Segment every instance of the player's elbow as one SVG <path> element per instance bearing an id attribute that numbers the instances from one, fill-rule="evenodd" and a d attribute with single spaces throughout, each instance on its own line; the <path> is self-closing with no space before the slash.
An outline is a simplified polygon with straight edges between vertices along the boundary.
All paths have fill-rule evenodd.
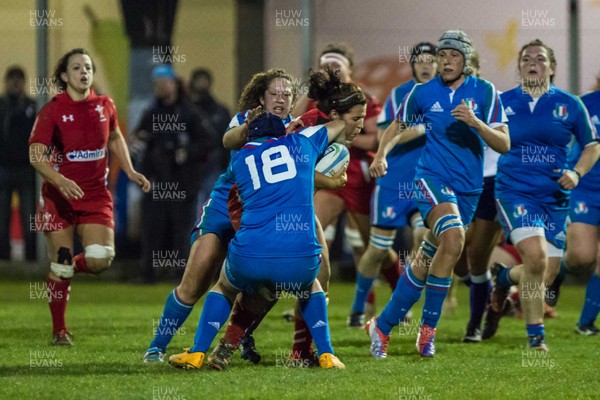
<path id="1" fill-rule="evenodd" d="M 243 138 L 234 136 L 232 135 L 224 135 L 223 138 L 222 143 L 225 148 L 229 150 L 238 150 L 245 144 L 245 140 Z"/>
<path id="2" fill-rule="evenodd" d="M 32 143 L 29 147 L 29 162 L 31 166 L 37 170 L 39 166 L 45 162 L 47 157 L 48 151 L 45 146 L 38 143 Z"/>
<path id="3" fill-rule="evenodd" d="M 511 147 L 511 144 L 510 139 L 507 134 L 505 140 L 503 140 L 500 146 L 496 151 L 501 154 L 505 154 L 508 153 Z"/>
<path id="4" fill-rule="evenodd" d="M 497 141 L 496 146 L 494 146 L 494 150 L 501 154 L 503 154 L 508 153 L 511 147 L 511 142 L 509 134 L 507 130 L 501 130 L 502 134 L 500 136 L 500 140 Z"/>

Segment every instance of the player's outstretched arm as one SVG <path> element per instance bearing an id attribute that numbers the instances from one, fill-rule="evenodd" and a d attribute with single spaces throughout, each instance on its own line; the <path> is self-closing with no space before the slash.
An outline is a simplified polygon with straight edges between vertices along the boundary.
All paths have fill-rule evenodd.
<path id="1" fill-rule="evenodd" d="M 32 143 L 29 147 L 29 152 L 30 164 L 38 171 L 45 181 L 56 187 L 63 196 L 67 199 L 81 199 L 84 195 L 82 189 L 78 186 L 76 182 L 67 178 L 58 172 L 54 170 L 51 161 L 53 156 L 47 145 L 40 143 Z"/>
<path id="2" fill-rule="evenodd" d="M 133 167 L 127 145 L 121 132 L 118 126 L 109 134 L 108 147 L 112 156 L 115 158 L 130 180 L 139 185 L 144 192 L 149 192 L 151 187 L 150 183 L 144 175 L 136 171 Z"/>
<path id="3" fill-rule="evenodd" d="M 291 113 L 293 117 L 298 117 L 303 115 L 307 110 L 310 100 L 306 94 L 303 94 L 295 103 L 291 112 Z"/>
<path id="4" fill-rule="evenodd" d="M 475 129 L 490 148 L 501 154 L 507 153 L 510 149 L 510 137 L 508 131 L 508 127 L 504 125 L 492 128 L 476 117 L 472 109 L 465 104 L 464 99 L 461 104 L 451 111 L 451 113 L 457 120 L 465 122 L 466 124 Z"/>
<path id="5" fill-rule="evenodd" d="M 387 164 L 386 157 L 389 152 L 398 142 L 403 135 L 406 127 L 404 124 L 394 120 L 386 129 L 381 137 L 377 151 L 373 161 L 370 166 L 369 169 L 371 176 L 376 178 L 383 176 L 387 173 Z"/>
<path id="6" fill-rule="evenodd" d="M 337 119 L 339 120 L 332 121 L 323 125 L 327 128 L 328 140 L 329 143 L 336 141 L 344 132 L 348 138 L 352 133 L 345 132 L 346 124 L 342 119 Z"/>
<path id="7" fill-rule="evenodd" d="M 231 150 L 239 150 L 246 144 L 247 140 L 248 130 L 249 126 L 253 120 L 259 116 L 262 112 L 262 106 L 259 106 L 249 111 L 245 121 L 243 124 L 233 127 L 225 132 L 223 139 L 223 145 L 226 149 Z"/>

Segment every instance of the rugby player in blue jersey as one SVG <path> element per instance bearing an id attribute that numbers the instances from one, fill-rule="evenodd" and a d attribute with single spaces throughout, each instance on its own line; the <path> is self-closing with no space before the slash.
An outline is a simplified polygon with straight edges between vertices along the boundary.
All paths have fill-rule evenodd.
<path id="1" fill-rule="evenodd" d="M 507 238 L 516 246 L 523 263 L 509 269 L 496 264 L 493 272 L 496 276 L 496 283 L 493 290 L 488 314 L 495 315 L 496 319 L 487 318 L 482 338 L 488 338 L 495 334 L 510 285 L 519 284 L 521 302 L 530 348 L 547 352 L 544 334 L 544 298 L 546 285 L 553 282 L 558 272 L 565 245 L 566 235 L 566 221 L 571 190 L 577 186 L 581 178 L 592 168 L 600 153 L 597 134 L 590 121 L 587 110 L 578 98 L 555 87 L 552 83 L 557 63 L 552 49 L 537 39 L 524 45 L 519 52 L 518 65 L 522 84 L 502 94 L 501 98 L 508 116 L 511 136 L 511 148 L 508 153 L 500 157 L 496 179 L 496 198 L 500 220 Z M 573 168 L 569 169 L 567 154 L 572 135 L 584 150 Z"/>
<path id="2" fill-rule="evenodd" d="M 467 326 L 463 342 L 468 343 L 476 343 L 481 341 L 481 324 L 489 299 L 492 287 L 489 263 L 492 253 L 498 243 L 502 230 L 498 221 L 494 195 L 495 177 L 497 170 L 497 162 L 500 154 L 486 145 L 484 149 L 484 185 L 473 220 L 466 234 L 466 240 L 462 255 L 454 270 L 455 274 L 459 276 L 461 281 L 469 286 L 470 317 Z M 473 50 L 470 66 L 473 70 L 473 75 L 479 78 L 479 58 L 477 52 Z M 452 298 L 452 287 L 446 301 Z M 456 300 L 449 304 L 456 306 Z"/>
<path id="3" fill-rule="evenodd" d="M 600 332 L 594 323 L 600 311 L 600 242 L 597 229 L 600 225 L 600 163 L 597 162 L 574 190 L 573 189 L 570 210 L 570 224 L 567 230 L 567 238 L 568 246 L 566 252 L 566 260 L 569 267 L 575 269 L 586 269 L 590 267 L 596 267 L 587 286 L 584 304 L 580 317 L 575 329 L 576 333 L 586 336 L 596 336 Z M 597 132 L 600 131 L 600 89 L 580 97 L 586 107 Z"/>
<path id="4" fill-rule="evenodd" d="M 427 140 L 416 170 L 415 180 L 418 192 L 417 199 L 420 213 L 430 231 L 426 234 L 418 254 L 405 270 L 390 300 L 380 316 L 370 320 L 366 327 L 371 340 L 370 352 L 373 357 L 385 359 L 391 329 L 400 322 L 425 289 L 425 299 L 422 318 L 417 341 L 417 348 L 422 357 L 432 357 L 435 353 L 434 343 L 437 324 L 441 316 L 442 306 L 450 285 L 452 271 L 462 252 L 466 227 L 473 217 L 483 185 L 483 162 L 484 144 L 501 153 L 508 152 L 510 144 L 503 107 L 495 88 L 490 82 L 471 76 L 469 64 L 472 47 L 469 37 L 462 30 L 451 30 L 444 33 L 438 43 L 438 68 L 439 76 L 424 84 L 417 84 L 405 99 L 395 120 L 383 135 L 376 157 L 370 169 L 374 176 L 383 176 L 387 169 L 386 155 L 397 138 L 402 136 L 406 127 L 415 123 L 425 123 Z"/>
<path id="5" fill-rule="evenodd" d="M 345 368 L 334 354 L 330 339 L 325 295 L 316 277 L 321 263 L 321 245 L 317 242 L 315 214 L 313 201 L 314 185 L 314 170 L 317 159 L 330 143 L 345 133 L 345 139 L 351 141 L 357 134 L 353 125 L 350 130 L 343 119 L 304 129 L 296 134 L 286 136 L 284 126 L 280 118 L 266 112 L 250 124 L 248 142 L 241 150 L 234 155 L 229 168 L 239 188 L 243 209 L 240 228 L 230 244 L 226 264 L 217 283 L 207 295 L 192 348 L 180 354 L 171 356 L 168 361 L 174 366 L 189 369 L 196 369 L 202 366 L 206 352 L 212 341 L 229 316 L 233 302 L 239 292 L 256 293 L 265 285 L 295 293 L 299 300 L 299 308 L 310 330 L 319 353 L 319 363 L 322 368 Z M 293 229 L 284 227 L 284 221 L 295 221 Z M 307 157 L 296 157 L 297 153 Z"/>
<path id="6" fill-rule="evenodd" d="M 407 134 L 387 155 L 389 173 L 377 179 L 371 199 L 371 226 L 369 244 L 358 265 L 356 288 L 354 300 L 348 322 L 349 327 L 360 327 L 364 325 L 367 297 L 372 287 L 373 282 L 379 275 L 383 264 L 390 259 L 397 262 L 397 256 L 392 249 L 397 230 L 410 224 L 413 234 L 413 246 L 411 256 L 416 253 L 426 231 L 413 195 L 414 169 L 405 167 L 409 165 L 416 165 L 421 154 L 421 150 L 425 142 L 425 125 L 421 123 L 418 137 L 407 141 Z M 378 118 L 379 129 L 386 129 L 394 119 L 405 97 L 417 83 L 425 83 L 434 77 L 437 71 L 436 48 L 432 43 L 422 42 L 411 48 L 410 59 L 414 79 L 392 89 Z"/>
<path id="7" fill-rule="evenodd" d="M 223 263 L 228 242 L 234 237 L 234 231 L 228 214 L 227 203 L 229 192 L 234 182 L 229 170 L 219 177 L 209 197 L 201 207 L 197 221 L 191 235 L 191 248 L 182 281 L 168 296 L 160 319 L 157 325 L 155 336 L 144 356 L 144 362 L 163 362 L 168 345 L 178 329 L 185 321 L 192 310 L 194 305 L 204 294 L 217 277 Z M 253 111 L 259 107 L 280 117 L 285 124 L 291 121 L 289 113 L 292 108 L 296 91 L 293 86 L 294 79 L 282 69 L 272 69 L 254 75 L 243 91 L 239 103 L 240 112 L 235 115 L 229 125 L 228 132 L 239 132 L 245 136 L 248 131 L 248 124 L 258 113 Z"/>
<path id="8" fill-rule="evenodd" d="M 331 70 L 310 72 L 309 97 L 317 102 L 317 108 L 310 110 L 288 126 L 288 132 L 293 125 L 306 127 L 324 124 L 332 120 L 343 119 L 346 123 L 348 129 L 355 129 L 357 135 L 363 129 L 366 112 L 367 98 L 359 87 L 353 83 L 341 82 L 340 77 Z M 225 369 L 228 365 L 234 348 L 238 347 L 242 353 L 242 357 L 256 363 L 261 359 L 256 349 L 248 348 L 245 344 L 268 312 L 277 300 L 277 296 L 268 296 L 263 290 L 260 295 L 250 295 L 243 293 L 234 307 L 234 313 L 222 339 L 208 358 L 208 365 L 217 369 Z M 313 340 L 308 327 L 297 307 L 294 308 L 294 338 L 290 365 L 311 366 L 320 365 L 313 351 Z M 322 248 L 322 257 L 320 270 L 317 278 L 327 298 L 330 274 L 329 255 L 321 226 L 317 217 L 316 222 L 317 236 Z M 315 189 L 334 188 L 338 185 L 335 181 L 342 177 L 343 169 L 331 178 L 315 171 Z M 227 132 L 222 140 L 229 149 L 240 149 L 247 141 L 246 136 L 238 136 L 233 132 Z M 237 207 L 241 211 L 243 206 L 239 203 Z M 260 313 L 255 312 L 262 309 Z"/>

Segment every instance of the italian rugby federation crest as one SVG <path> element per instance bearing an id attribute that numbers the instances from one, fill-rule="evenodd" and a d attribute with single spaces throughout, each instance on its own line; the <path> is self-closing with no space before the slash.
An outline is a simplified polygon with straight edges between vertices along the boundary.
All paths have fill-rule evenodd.
<path id="1" fill-rule="evenodd" d="M 471 109 L 471 110 L 476 111 L 478 107 L 477 104 L 473 98 L 466 98 L 468 99 L 464 99 L 465 104 Z"/>
<path id="2" fill-rule="evenodd" d="M 382 213 L 382 217 L 390 219 L 394 219 L 396 216 L 396 214 L 393 207 L 387 207 L 385 211 Z"/>
<path id="3" fill-rule="evenodd" d="M 564 104 L 556 104 L 553 114 L 554 118 L 564 120 L 568 117 L 567 106 Z"/>
<path id="4" fill-rule="evenodd" d="M 589 210 L 585 202 L 581 201 L 577 201 L 575 206 L 573 211 L 574 211 L 575 214 L 586 214 L 590 211 Z"/>
<path id="5" fill-rule="evenodd" d="M 524 205 L 516 205 L 513 213 L 514 218 L 522 217 L 527 214 L 527 210 Z"/>
<path id="6" fill-rule="evenodd" d="M 441 191 L 442 194 L 449 196 L 454 196 L 455 194 L 455 192 L 453 190 L 446 186 L 444 186 Z"/>

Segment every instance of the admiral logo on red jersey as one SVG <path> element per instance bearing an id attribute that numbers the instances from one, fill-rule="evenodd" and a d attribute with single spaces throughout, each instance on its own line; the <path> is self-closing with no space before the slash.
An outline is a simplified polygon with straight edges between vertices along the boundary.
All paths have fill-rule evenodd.
<path id="1" fill-rule="evenodd" d="M 77 150 L 71 151 L 67 153 L 67 159 L 72 162 L 79 162 L 92 161 L 102 159 L 105 157 L 105 151 L 103 147 L 102 149 L 92 150 Z"/>

